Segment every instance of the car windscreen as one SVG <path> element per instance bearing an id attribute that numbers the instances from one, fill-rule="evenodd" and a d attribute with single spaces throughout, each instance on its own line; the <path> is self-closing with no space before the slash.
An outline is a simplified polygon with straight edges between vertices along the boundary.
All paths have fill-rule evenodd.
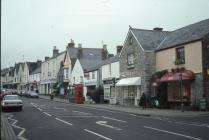
<path id="1" fill-rule="evenodd" d="M 5 95 L 4 100 L 19 100 L 19 97 L 17 96 L 6 96 Z"/>

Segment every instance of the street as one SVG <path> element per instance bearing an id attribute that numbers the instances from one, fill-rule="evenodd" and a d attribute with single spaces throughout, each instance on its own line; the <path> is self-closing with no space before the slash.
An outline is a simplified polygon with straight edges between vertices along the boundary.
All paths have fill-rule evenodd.
<path id="1" fill-rule="evenodd" d="M 14 111 L 10 112 L 4 112 L 13 128 L 14 131 L 18 139 L 26 140 L 59 140 L 57 139 L 64 140 L 134 140 L 138 139 L 143 140 L 160 140 L 165 139 L 174 140 L 178 139 L 179 140 L 191 139 L 198 140 L 205 140 L 209 139 L 209 116 L 187 117 L 162 117 L 142 116 L 135 114 L 128 113 L 120 111 L 114 111 L 110 109 L 104 109 L 86 106 L 82 104 L 82 105 L 62 103 L 44 99 L 34 99 L 22 97 L 24 104 L 23 111 L 21 112 Z"/>

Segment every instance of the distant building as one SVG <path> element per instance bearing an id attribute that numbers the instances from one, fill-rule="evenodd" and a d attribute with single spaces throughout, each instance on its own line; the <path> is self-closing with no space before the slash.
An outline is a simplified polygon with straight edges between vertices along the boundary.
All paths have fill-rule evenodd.
<path id="1" fill-rule="evenodd" d="M 40 90 L 40 94 L 50 94 L 53 90 L 54 85 L 57 83 L 57 78 L 60 68 L 61 65 L 63 60 L 64 60 L 65 51 L 59 53 L 59 50 L 54 47 L 53 52 L 53 56 L 51 57 L 45 57 L 45 59 L 41 64 L 41 73 Z"/>

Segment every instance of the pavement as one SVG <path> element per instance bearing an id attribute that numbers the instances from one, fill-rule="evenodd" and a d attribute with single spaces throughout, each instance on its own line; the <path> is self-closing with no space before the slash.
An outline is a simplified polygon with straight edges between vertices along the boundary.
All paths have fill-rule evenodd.
<path id="1" fill-rule="evenodd" d="M 86 103 L 82 104 L 78 104 L 78 105 L 83 106 L 88 106 L 97 108 L 108 109 L 116 111 L 120 111 L 135 114 L 145 116 L 163 117 L 191 117 L 200 116 L 209 115 L 209 112 L 207 111 L 187 111 L 181 112 L 181 110 L 168 109 L 164 109 L 150 108 L 143 109 L 140 107 L 131 107 L 118 105 L 102 104 L 96 104 L 90 103 L 92 104 Z M 69 100 L 67 99 L 63 99 L 55 97 L 54 97 L 53 101 L 61 102 L 65 103 L 69 103 Z M 39 95 L 39 97 L 43 99 L 46 99 L 50 100 L 50 96 L 43 95 Z"/>
<path id="2" fill-rule="evenodd" d="M 8 121 L 7 116 L 6 118 L 5 114 L 1 113 L 1 140 L 16 140 L 16 136 L 9 122 Z"/>

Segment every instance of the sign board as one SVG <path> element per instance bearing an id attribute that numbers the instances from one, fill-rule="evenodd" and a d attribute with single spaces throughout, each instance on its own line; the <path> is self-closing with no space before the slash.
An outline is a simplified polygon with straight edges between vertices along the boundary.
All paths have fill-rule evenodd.
<path id="1" fill-rule="evenodd" d="M 209 76 L 209 69 L 207 69 L 207 73 Z"/>

